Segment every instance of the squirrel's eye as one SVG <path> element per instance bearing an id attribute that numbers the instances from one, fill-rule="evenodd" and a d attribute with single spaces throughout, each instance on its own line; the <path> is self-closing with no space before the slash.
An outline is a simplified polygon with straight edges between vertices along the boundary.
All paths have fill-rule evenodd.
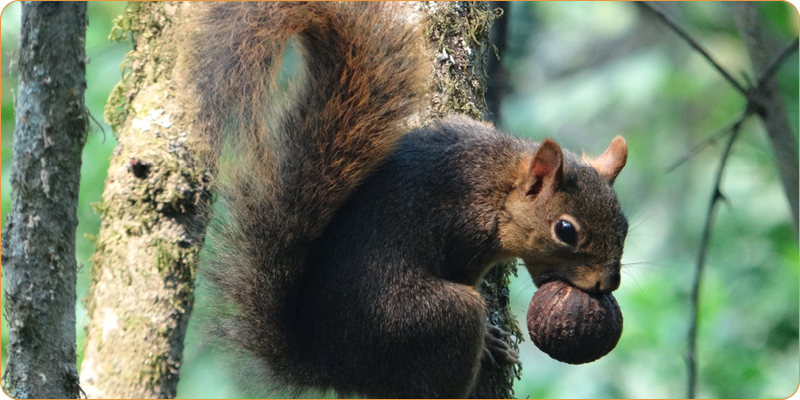
<path id="1" fill-rule="evenodd" d="M 563 242 L 571 246 L 575 246 L 577 242 L 577 233 L 575 227 L 568 221 L 562 219 L 562 220 L 557 221 L 554 228 L 556 236 Z"/>

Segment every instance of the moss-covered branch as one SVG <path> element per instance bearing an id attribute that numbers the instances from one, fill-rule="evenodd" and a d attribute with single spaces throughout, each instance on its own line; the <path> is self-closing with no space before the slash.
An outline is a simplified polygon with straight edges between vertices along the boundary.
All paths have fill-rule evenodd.
<path id="1" fill-rule="evenodd" d="M 111 38 L 120 39 L 130 34 L 134 41 L 134 50 L 128 53 L 121 68 L 123 78 L 110 96 L 105 115 L 118 137 L 118 145 L 114 152 L 102 201 L 94 207 L 101 214 L 102 226 L 95 240 L 96 251 L 92 258 L 91 286 L 85 299 L 89 320 L 86 330 L 85 355 L 81 372 L 81 382 L 88 396 L 98 398 L 171 398 L 175 396 L 182 356 L 184 335 L 193 303 L 194 269 L 203 240 L 203 211 L 208 200 L 205 171 L 194 162 L 188 147 L 188 132 L 185 114 L 174 94 L 173 70 L 176 54 L 176 25 L 183 9 L 182 3 L 164 2 L 141 3 L 131 2 L 125 14 L 117 20 Z"/>

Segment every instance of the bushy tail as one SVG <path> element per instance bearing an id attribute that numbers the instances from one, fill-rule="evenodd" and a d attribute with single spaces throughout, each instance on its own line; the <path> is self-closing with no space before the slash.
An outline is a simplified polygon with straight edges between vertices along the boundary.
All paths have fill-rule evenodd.
<path id="1" fill-rule="evenodd" d="M 201 6 L 200 16 L 188 27 L 189 43 L 182 73 L 191 84 L 189 91 L 197 103 L 196 125 L 207 145 L 205 156 L 217 170 L 218 217 L 209 225 L 206 255 L 201 265 L 220 300 L 234 306 L 221 328 L 224 337 L 266 361 L 279 379 L 292 384 L 307 384 L 310 372 L 298 364 L 290 330 L 296 288 L 311 241 L 319 236 L 334 212 L 369 172 L 388 154 L 399 137 L 407 130 L 407 120 L 420 110 L 424 94 L 426 70 L 416 29 L 406 23 L 399 5 L 384 3 L 315 2 L 305 3 L 263 2 L 225 2 Z M 288 45 L 299 56 L 294 68 L 282 57 Z"/>

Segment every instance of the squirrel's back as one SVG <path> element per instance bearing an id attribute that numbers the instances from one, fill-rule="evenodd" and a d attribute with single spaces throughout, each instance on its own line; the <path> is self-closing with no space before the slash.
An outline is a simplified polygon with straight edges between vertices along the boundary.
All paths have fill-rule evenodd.
<path id="1" fill-rule="evenodd" d="M 268 362 L 271 371 L 280 382 L 305 385 L 316 380 L 314 370 L 305 368 L 295 349 L 302 347 L 289 328 L 297 317 L 293 306 L 310 244 L 323 230 L 334 211 L 385 156 L 407 129 L 407 120 L 421 109 L 427 68 L 422 61 L 419 33 L 401 17 L 402 7 L 391 3 L 307 2 L 303 3 L 265 2 L 222 2 L 197 5 L 196 17 L 187 27 L 187 55 L 182 61 L 182 74 L 187 84 L 187 97 L 196 103 L 195 130 L 201 134 L 204 159 L 219 173 L 215 187 L 217 196 L 216 217 L 211 220 L 201 269 L 221 304 L 232 304 L 235 310 L 224 312 L 215 334 Z M 301 71 L 288 71 L 282 59 L 291 38 Z M 288 83 L 281 81 L 283 73 L 296 74 Z"/>

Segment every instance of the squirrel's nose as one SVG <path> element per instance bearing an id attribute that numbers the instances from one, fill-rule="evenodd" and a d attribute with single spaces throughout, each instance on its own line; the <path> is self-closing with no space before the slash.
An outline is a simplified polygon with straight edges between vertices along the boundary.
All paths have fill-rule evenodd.
<path id="1" fill-rule="evenodd" d="M 619 288 L 621 278 L 620 276 L 620 272 L 616 270 L 604 275 L 598 283 L 598 287 L 600 292 L 604 294 L 609 294 L 615 290 Z"/>
<path id="2" fill-rule="evenodd" d="M 619 271 L 610 271 L 603 274 L 599 277 L 594 286 L 586 290 L 587 292 L 595 294 L 609 294 L 618 288 L 621 280 Z"/>

